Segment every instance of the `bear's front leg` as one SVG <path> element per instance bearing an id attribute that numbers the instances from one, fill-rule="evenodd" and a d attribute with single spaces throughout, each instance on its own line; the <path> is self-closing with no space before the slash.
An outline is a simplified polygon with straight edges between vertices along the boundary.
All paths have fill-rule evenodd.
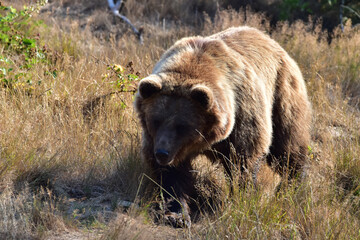
<path id="1" fill-rule="evenodd" d="M 164 217 L 167 222 L 176 227 L 190 227 L 191 225 L 190 210 L 189 203 L 195 192 L 194 182 L 194 178 L 190 162 L 185 162 L 175 166 L 159 167 L 158 171 L 159 175 L 159 179 L 161 186 L 161 190 L 163 198 L 163 208 L 165 216 Z"/>

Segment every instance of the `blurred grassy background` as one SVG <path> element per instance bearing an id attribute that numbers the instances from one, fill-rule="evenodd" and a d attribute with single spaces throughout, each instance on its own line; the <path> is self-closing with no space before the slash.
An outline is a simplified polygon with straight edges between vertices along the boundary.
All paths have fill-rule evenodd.
<path id="1" fill-rule="evenodd" d="M 348 15 L 354 22 L 347 21 L 343 32 L 338 25 L 338 20 L 329 28 L 321 11 L 310 5 L 303 11 L 297 4 L 304 4 L 309 1 L 293 1 L 296 5 L 285 13 L 302 12 L 300 18 L 293 14 L 285 20 L 275 6 L 292 5 L 291 1 L 251 1 L 253 9 L 244 7 L 235 1 L 197 1 L 127 0 L 122 11 L 135 25 L 144 29 L 144 45 L 140 45 L 128 27 L 107 10 L 106 1 L 62 1 L 48 2 L 39 12 L 31 12 L 32 17 L 27 20 L 20 16 L 11 25 L 17 31 L 9 31 L 3 23 L 0 28 L 1 34 L 13 36 L 15 40 L 11 45 L 2 38 L 0 52 L 1 83 L 0 90 L 0 237 L 14 239 L 50 238 L 95 239 L 146 239 L 150 236 L 155 239 L 197 238 L 226 239 L 254 238 L 259 239 L 356 239 L 360 238 L 360 195 L 360 31 L 355 25 L 357 18 Z M 140 159 L 141 131 L 132 105 L 133 94 L 120 92 L 125 80 L 120 80 L 115 67 L 121 65 L 126 69 L 121 75 L 136 74 L 141 78 L 149 74 L 162 53 L 181 37 L 193 35 L 209 35 L 232 26 L 249 25 L 268 33 L 283 46 L 298 63 L 303 73 L 313 107 L 312 143 L 309 149 L 310 164 L 307 168 L 307 175 L 298 188 L 290 186 L 277 193 L 256 191 L 250 187 L 245 190 L 236 190 L 234 196 L 229 196 L 227 184 L 219 170 L 208 167 L 200 170 L 199 184 L 214 183 L 217 196 L 209 192 L 209 197 L 218 199 L 207 211 L 200 212 L 199 219 L 190 230 L 178 230 L 163 226 L 154 226 L 150 201 L 136 199 L 139 189 L 146 185 L 142 173 L 147 171 Z M 12 5 L 19 10 L 35 1 L 1 1 L 4 6 Z M 140 203 L 140 207 L 131 207 L 124 213 L 123 200 Z M 314 14 L 313 20 L 308 19 L 306 9 L 311 7 Z M 25 39 L 29 39 L 29 49 L 22 46 Z M 348 1 L 355 10 L 357 1 Z M 136 88 L 136 80 L 126 87 Z M 318 16 L 323 16 L 323 23 L 315 20 Z M 2 10 L 0 15 L 5 16 L 10 11 Z M 228 4 L 232 4 L 233 9 L 227 9 Z M 17 21 L 25 24 L 13 25 Z"/>

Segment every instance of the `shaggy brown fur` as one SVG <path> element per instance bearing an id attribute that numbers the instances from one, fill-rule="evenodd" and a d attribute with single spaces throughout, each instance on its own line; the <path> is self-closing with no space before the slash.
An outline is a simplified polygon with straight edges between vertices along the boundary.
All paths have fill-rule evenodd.
<path id="1" fill-rule="evenodd" d="M 185 38 L 179 41 L 165 53 L 155 67 L 151 75 L 141 80 L 135 103 L 143 129 L 143 145 L 142 154 L 144 159 L 154 171 L 156 177 L 168 193 L 167 197 L 171 199 L 170 194 L 180 199 L 181 205 L 174 201 L 169 201 L 169 216 L 180 216 L 182 204 L 186 223 L 190 223 L 188 203 L 194 192 L 194 179 L 191 172 L 191 161 L 201 152 L 213 160 L 220 160 L 229 174 L 232 163 L 241 167 L 241 177 L 247 179 L 249 174 L 255 175 L 258 163 L 264 159 L 281 174 L 286 170 L 293 176 L 299 172 L 306 160 L 306 153 L 310 138 L 309 131 L 311 112 L 304 80 L 296 63 L 277 43 L 258 30 L 247 27 L 239 27 L 229 29 L 208 37 L 195 37 Z M 232 152 L 236 152 L 238 157 L 231 157 Z"/>

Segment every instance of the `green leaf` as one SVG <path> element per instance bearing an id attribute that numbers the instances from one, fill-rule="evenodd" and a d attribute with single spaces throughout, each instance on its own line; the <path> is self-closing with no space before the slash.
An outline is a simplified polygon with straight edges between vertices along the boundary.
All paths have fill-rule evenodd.
<path id="1" fill-rule="evenodd" d="M 0 62 L 3 62 L 7 64 L 12 64 L 12 61 L 7 58 L 4 56 L 0 55 Z"/>
<path id="2" fill-rule="evenodd" d="M 30 39 L 24 38 L 23 41 L 24 44 L 28 46 L 35 47 L 35 40 L 34 39 Z"/>
<path id="3" fill-rule="evenodd" d="M 129 74 L 128 77 L 129 80 L 132 81 L 137 80 L 139 77 L 137 75 L 133 74 Z"/>
<path id="4" fill-rule="evenodd" d="M 11 6 L 9 8 L 11 13 L 17 13 L 17 10 Z"/>
<path id="5" fill-rule="evenodd" d="M 1 73 L 2 71 L 3 76 L 6 76 L 7 74 L 7 69 L 5 68 L 0 68 Z"/>

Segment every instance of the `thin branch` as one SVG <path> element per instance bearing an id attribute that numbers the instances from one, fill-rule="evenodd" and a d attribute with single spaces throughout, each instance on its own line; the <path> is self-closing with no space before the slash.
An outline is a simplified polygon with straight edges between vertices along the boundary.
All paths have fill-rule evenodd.
<path id="1" fill-rule="evenodd" d="M 141 45 L 142 43 L 143 45 L 143 40 L 142 33 L 143 33 L 142 29 L 140 29 L 138 30 L 131 22 L 128 18 L 121 14 L 120 14 L 119 10 L 122 4 L 123 0 L 118 0 L 115 5 L 114 0 L 108 0 L 108 4 L 111 11 L 114 15 L 118 17 L 130 26 L 133 32 L 134 32 L 138 39 Z"/>
<path id="2" fill-rule="evenodd" d="M 347 9 L 353 13 L 359 18 L 360 18 L 360 14 L 356 11 L 350 7 L 342 4 L 342 7 Z"/>
<path id="3" fill-rule="evenodd" d="M 340 15 L 339 13 L 340 17 L 339 15 L 340 20 L 340 23 L 342 32 L 344 32 L 343 17 L 343 12 L 344 0 L 342 0 L 342 3 L 340 5 Z"/>

